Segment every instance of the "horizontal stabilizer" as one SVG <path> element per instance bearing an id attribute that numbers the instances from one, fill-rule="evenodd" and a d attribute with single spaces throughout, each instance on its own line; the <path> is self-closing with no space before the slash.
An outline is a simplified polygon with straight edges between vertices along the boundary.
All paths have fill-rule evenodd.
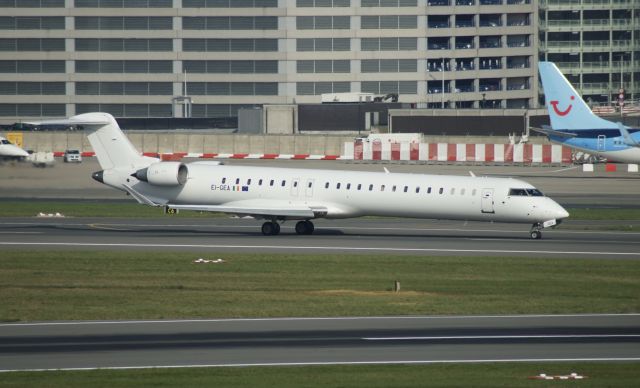
<path id="1" fill-rule="evenodd" d="M 35 122 L 27 122 L 24 124 L 35 125 L 33 126 L 55 125 L 74 126 L 78 125 L 87 126 L 89 125 L 94 126 L 98 126 L 110 124 L 112 122 L 108 118 L 99 116 L 87 117 L 84 115 L 82 115 L 86 117 L 72 117 L 64 119 L 47 120 Z"/>
<path id="2" fill-rule="evenodd" d="M 577 136 L 578 135 L 574 133 L 564 132 L 552 129 L 546 126 L 541 127 L 543 128 L 533 127 L 529 128 L 537 132 L 542 133 L 549 136 L 554 136 L 566 138 L 572 138 Z"/>
<path id="3" fill-rule="evenodd" d="M 169 204 L 168 207 L 172 209 L 187 210 L 211 212 L 216 212 L 243 215 L 270 217 L 281 217 L 304 218 L 314 218 L 316 215 L 315 211 L 308 207 L 271 208 L 260 208 L 216 205 L 179 205 Z M 326 214 L 326 209 L 323 210 Z"/>

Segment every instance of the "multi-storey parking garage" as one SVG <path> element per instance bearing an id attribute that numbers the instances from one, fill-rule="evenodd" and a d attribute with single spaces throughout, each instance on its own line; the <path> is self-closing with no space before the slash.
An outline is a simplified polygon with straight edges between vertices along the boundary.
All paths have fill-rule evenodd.
<path id="1" fill-rule="evenodd" d="M 620 87 L 625 89 L 627 99 L 637 99 L 640 84 L 640 1 L 634 0 L 540 0 L 540 57 L 556 63 L 587 101 L 591 101 L 593 104 L 610 102 L 618 96 Z"/>
<path id="2" fill-rule="evenodd" d="M 263 104 L 320 102 L 321 93 L 359 92 L 400 94 L 400 101 L 424 107 L 493 108 L 533 108 L 539 106 L 537 74 L 539 4 L 528 0 L 0 0 L 0 121 L 7 122 L 39 116 L 66 116 L 92 111 L 107 111 L 118 117 L 168 117 L 185 113 L 171 105 L 175 96 L 191 96 L 193 117 L 235 117 L 239 108 Z M 592 82 L 587 74 L 580 78 L 581 86 L 616 80 L 618 55 L 607 48 L 610 66 L 603 70 L 606 77 Z M 545 49 L 551 46 L 553 14 L 544 2 Z M 616 29 L 606 38 L 614 42 L 635 41 L 636 31 L 627 39 Z M 585 53 L 579 56 L 581 64 L 596 62 Z M 607 20 L 617 21 L 619 8 L 612 10 Z M 555 58 L 549 50 L 548 58 L 569 64 L 569 59 Z M 634 9 L 629 18 L 633 24 L 638 18 Z"/>

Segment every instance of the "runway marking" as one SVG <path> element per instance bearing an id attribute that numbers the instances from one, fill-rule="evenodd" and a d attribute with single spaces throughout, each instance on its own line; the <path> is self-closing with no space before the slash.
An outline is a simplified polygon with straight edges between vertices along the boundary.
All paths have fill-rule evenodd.
<path id="1" fill-rule="evenodd" d="M 60 371 L 78 371 L 109 370 L 163 369 L 194 368 L 248 367 L 303 366 L 351 365 L 403 365 L 451 364 L 456 363 L 464 364 L 479 363 L 512 363 L 537 362 L 617 362 L 640 361 L 640 357 L 603 357 L 601 358 L 542 358 L 496 359 L 450 360 L 415 360 L 393 361 L 346 361 L 324 362 L 293 362 L 271 363 L 245 363 L 211 364 L 173 365 L 155 365 L 135 366 L 113 367 L 92 367 L 70 368 L 30 369 L 0 369 L 0 373 L 15 372 L 37 372 Z"/>
<path id="2" fill-rule="evenodd" d="M 143 324 L 160 324 L 193 323 L 232 322 L 254 322 L 287 321 L 295 322 L 304 321 L 332 321 L 385 320 L 438 320 L 453 319 L 457 320 L 472 319 L 522 319 L 551 318 L 594 318 L 617 317 L 636 317 L 640 318 L 640 313 L 624 313 L 620 314 L 610 313 L 606 314 L 533 314 L 499 315 L 449 315 L 427 316 L 392 316 L 352 317 L 293 317 L 259 318 L 229 318 L 207 319 L 178 319 L 156 320 L 122 320 L 88 321 L 48 322 L 14 323 L 6 323 L 0 324 L 0 327 L 7 326 L 53 326 L 76 325 Z"/>
<path id="3" fill-rule="evenodd" d="M 640 338 L 640 334 L 596 334 L 594 335 L 503 335 L 471 336 L 426 336 L 404 337 L 378 337 L 362 338 L 363 340 L 372 341 L 409 341 L 413 340 L 417 341 L 422 340 L 435 340 L 476 339 L 569 339 L 578 338 L 582 339 L 597 338 Z"/>
<path id="4" fill-rule="evenodd" d="M 133 230 L 129 229 L 120 228 L 112 226 L 107 226 L 111 224 L 87 224 L 87 226 L 91 229 L 101 230 L 122 231 L 131 231 Z M 113 224 L 111 225 L 119 226 L 121 226 L 117 224 Z"/>
<path id="5" fill-rule="evenodd" d="M 363 251 L 406 252 L 437 252 L 460 253 L 489 253 L 528 254 L 567 255 L 565 254 L 580 255 L 603 256 L 640 256 L 640 252 L 612 252 L 566 251 L 524 250 L 499 250 L 477 249 L 419 248 L 394 248 L 372 247 L 338 247 L 316 246 L 284 246 L 262 245 L 230 245 L 208 244 L 154 244 L 132 243 L 82 243 L 46 242 L 0 242 L 0 245 L 9 246 L 56 246 L 79 247 L 115 247 L 138 248 L 191 248 L 214 249 L 256 249 L 279 250 L 311 250 L 334 251 Z"/>
<path id="6" fill-rule="evenodd" d="M 13 225 L 48 226 L 90 226 L 99 225 L 106 229 L 110 227 L 129 227 L 125 231 L 133 230 L 130 228 L 191 228 L 195 227 L 206 228 L 247 229 L 255 229 L 260 225 L 239 225 L 217 224 L 136 224 L 110 223 L 91 224 L 81 223 L 45 223 L 9 222 L 0 224 L 8 226 Z M 391 227 L 375 227 L 347 226 L 317 225 L 315 230 L 325 230 L 329 229 L 350 230 L 392 231 L 415 232 L 475 232 L 498 233 L 520 234 L 527 233 L 527 230 L 499 229 L 437 228 L 413 228 Z M 599 234 L 608 235 L 613 234 L 618 235 L 622 234 L 627 235 L 640 235 L 640 232 L 596 230 L 577 230 L 558 229 L 554 230 L 546 230 L 544 232 L 574 234 Z M 293 226 L 283 225 L 282 229 L 293 229 Z"/>

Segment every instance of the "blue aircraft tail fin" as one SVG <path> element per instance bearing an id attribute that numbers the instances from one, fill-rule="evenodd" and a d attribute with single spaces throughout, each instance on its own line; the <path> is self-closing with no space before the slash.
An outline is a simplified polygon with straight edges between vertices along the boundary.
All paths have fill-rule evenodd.
<path id="1" fill-rule="evenodd" d="M 539 71 L 545 95 L 546 102 L 550 117 L 551 125 L 554 130 L 567 130 L 594 129 L 617 128 L 617 124 L 601 118 L 595 115 L 570 83 L 556 66 L 553 62 L 539 62 Z"/>

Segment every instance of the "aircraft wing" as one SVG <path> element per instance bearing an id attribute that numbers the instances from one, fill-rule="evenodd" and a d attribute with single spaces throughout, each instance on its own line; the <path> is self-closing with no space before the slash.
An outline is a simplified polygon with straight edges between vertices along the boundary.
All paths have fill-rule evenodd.
<path id="1" fill-rule="evenodd" d="M 555 130 L 547 126 L 543 126 L 542 128 L 532 127 L 529 128 L 537 132 L 542 133 L 548 136 L 556 136 L 566 138 L 572 138 L 578 136 L 574 133 L 564 132 Z"/>
<path id="2" fill-rule="evenodd" d="M 171 209 L 216 212 L 232 214 L 265 217 L 280 217 L 303 218 L 314 218 L 326 214 L 327 209 L 320 207 L 284 207 L 280 208 L 276 207 L 253 207 L 235 206 L 213 205 L 181 205 L 167 204 L 167 207 Z"/>

